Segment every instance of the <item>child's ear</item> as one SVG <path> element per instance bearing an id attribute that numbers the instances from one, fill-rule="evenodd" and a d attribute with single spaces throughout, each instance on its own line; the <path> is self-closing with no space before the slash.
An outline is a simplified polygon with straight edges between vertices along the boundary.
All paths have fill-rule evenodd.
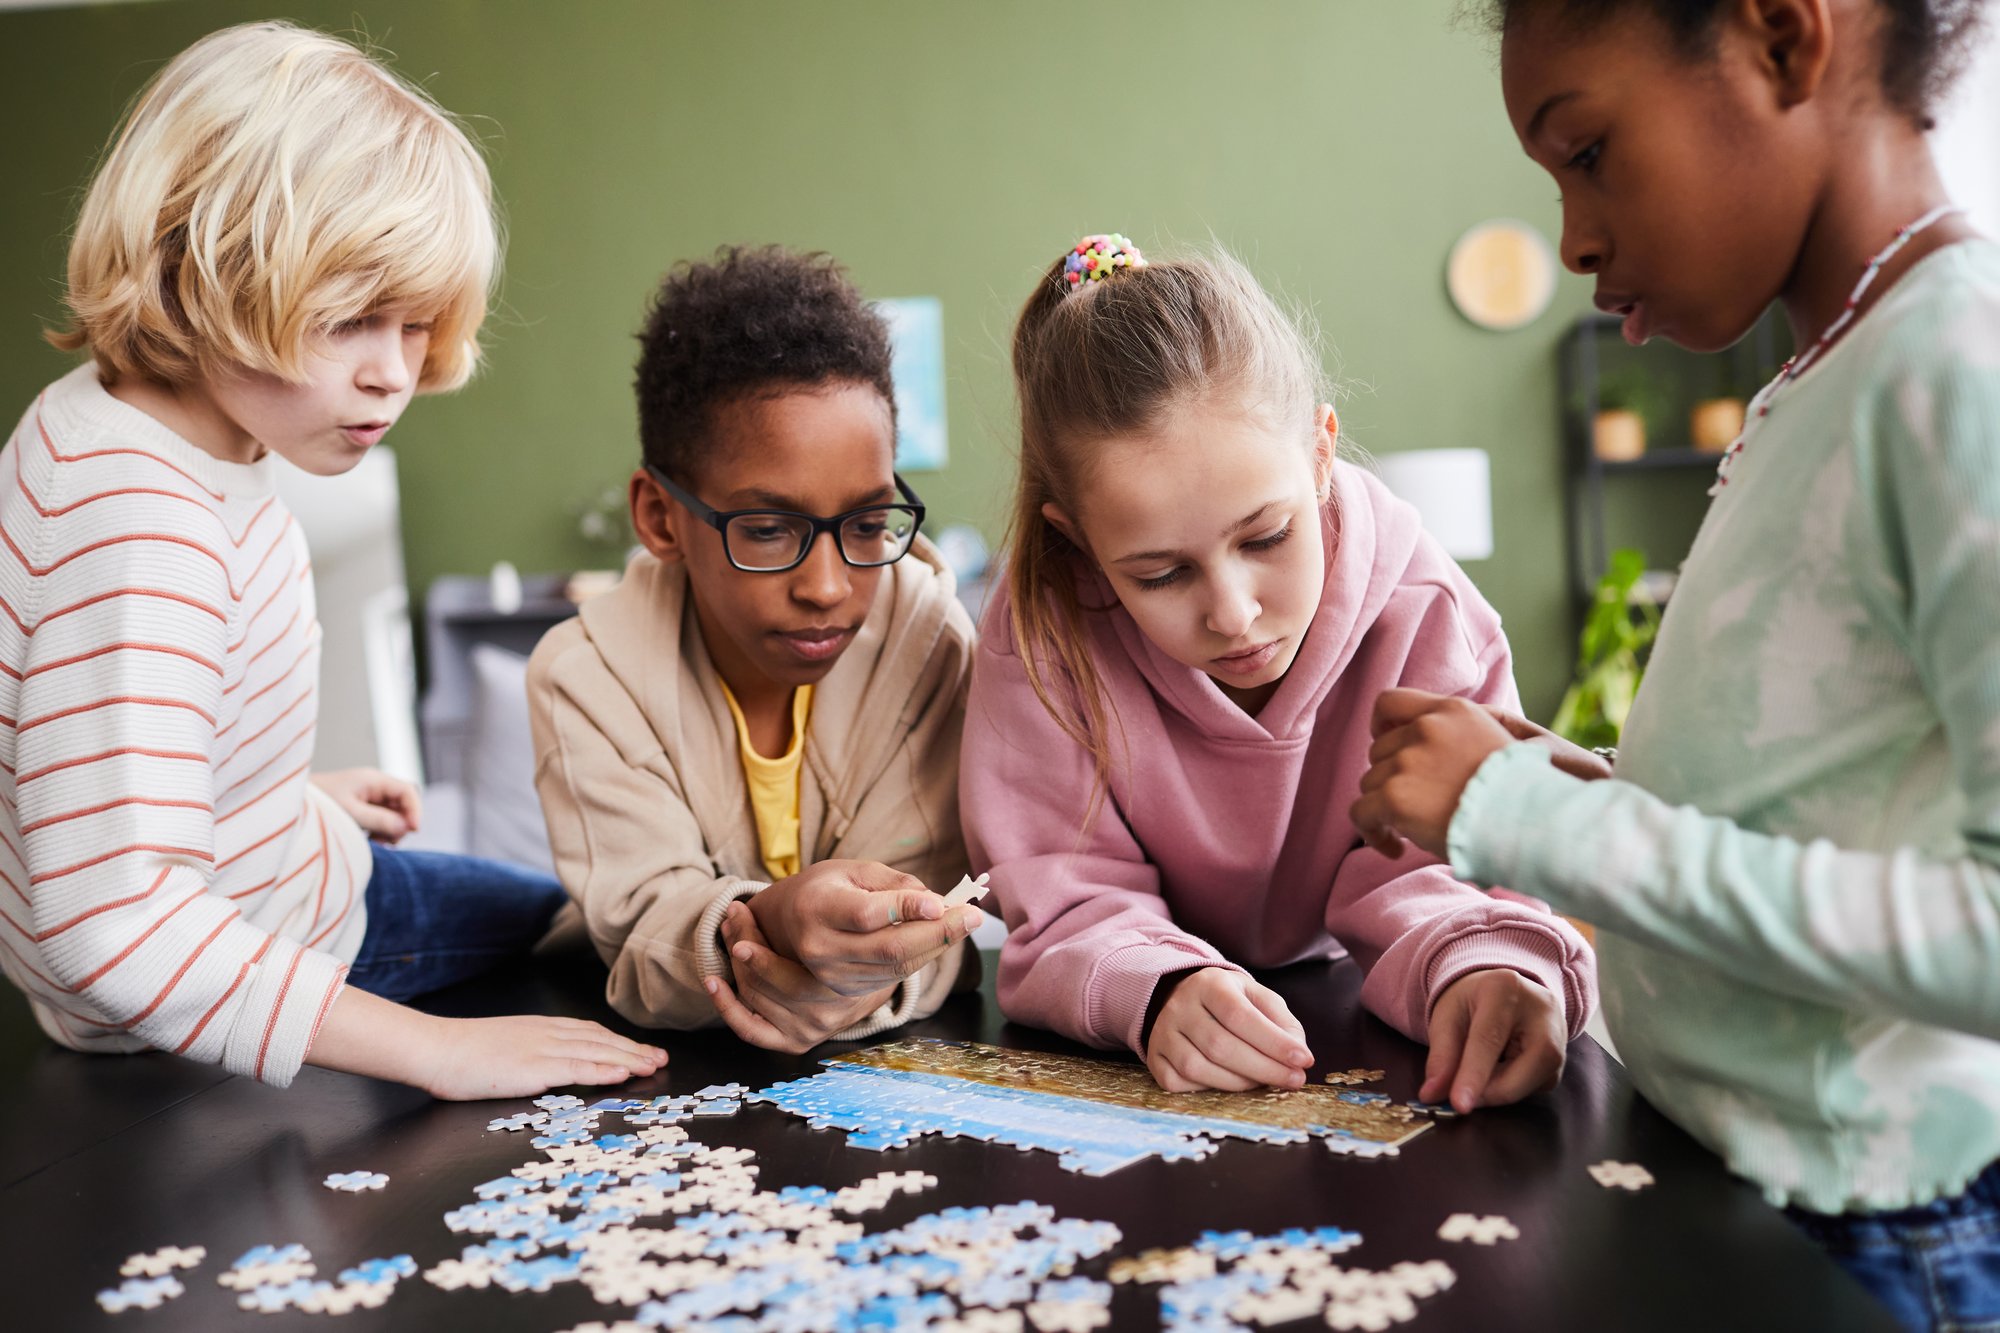
<path id="1" fill-rule="evenodd" d="M 1043 517 L 1088 558 L 1093 558 L 1078 526 L 1064 510 L 1053 502 L 1045 502 L 1041 510 Z"/>
<path id="2" fill-rule="evenodd" d="M 633 472 L 628 489 L 630 514 L 635 536 L 648 552 L 665 564 L 682 560 L 684 552 L 680 530 L 678 508 L 642 466 Z"/>
<path id="3" fill-rule="evenodd" d="M 1318 410 L 1318 421 L 1313 443 L 1313 469 L 1316 495 L 1323 501 L 1328 495 L 1336 456 L 1339 430 L 1337 415 L 1331 404 L 1320 404 Z"/>
<path id="4" fill-rule="evenodd" d="M 1788 108 L 1808 101 L 1820 90 L 1832 57 L 1830 0 L 1739 0 L 1739 22 L 1747 29 L 1758 64 L 1775 93 L 1779 106 Z"/>

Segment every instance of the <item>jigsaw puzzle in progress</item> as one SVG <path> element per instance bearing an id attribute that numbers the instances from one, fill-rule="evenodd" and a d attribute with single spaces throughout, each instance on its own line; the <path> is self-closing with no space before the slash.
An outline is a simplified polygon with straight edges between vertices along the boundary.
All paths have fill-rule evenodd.
<path id="1" fill-rule="evenodd" d="M 1145 1159 L 1182 1160 L 1206 1157 L 1223 1138 L 1289 1144 L 1321 1136 L 1335 1149 L 1359 1156 L 1389 1155 L 1429 1127 L 1416 1111 L 1381 1094 L 1310 1085 L 1294 1091 L 1171 1093 L 1161 1090 L 1143 1067 L 1131 1063 L 913 1038 L 826 1060 L 827 1072 L 766 1089 L 752 1098 L 806 1118 L 817 1128 L 845 1128 L 852 1147 L 876 1150 L 905 1146 L 925 1133 L 964 1137 L 1057 1153 L 1064 1168 L 1096 1177 Z"/>

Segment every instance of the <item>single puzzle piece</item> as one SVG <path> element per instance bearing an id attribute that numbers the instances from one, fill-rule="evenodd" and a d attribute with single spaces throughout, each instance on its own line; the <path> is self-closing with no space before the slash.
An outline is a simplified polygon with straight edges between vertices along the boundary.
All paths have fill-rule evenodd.
<path id="1" fill-rule="evenodd" d="M 117 1314 L 133 1308 L 156 1309 L 166 1301 L 182 1295 L 185 1289 L 182 1283 L 170 1274 L 143 1277 L 130 1277 L 116 1288 L 98 1291 L 95 1300 L 106 1313 Z"/>
<path id="2" fill-rule="evenodd" d="M 309 1251 L 302 1245 L 294 1243 L 281 1247 L 260 1245 L 242 1255 L 226 1270 L 216 1277 L 220 1285 L 243 1293 L 264 1285 L 284 1285 L 298 1279 L 314 1276 L 316 1269 Z"/>
<path id="3" fill-rule="evenodd" d="M 247 1311 L 269 1314 L 279 1313 L 298 1304 L 302 1300 L 312 1298 L 317 1287 L 323 1285 L 304 1277 L 298 1277 L 287 1282 L 260 1284 L 238 1295 L 238 1306 Z"/>
<path id="4" fill-rule="evenodd" d="M 1415 1302 L 1401 1293 L 1376 1293 L 1372 1292 L 1351 1300 L 1338 1301 L 1328 1306 L 1323 1317 L 1329 1327 L 1336 1330 L 1361 1330 L 1367 1333 L 1382 1333 L 1394 1325 L 1414 1319 L 1417 1313 Z"/>
<path id="5" fill-rule="evenodd" d="M 965 1309 L 957 1317 L 930 1326 L 933 1333 L 1024 1333 L 1024 1320 L 1019 1310 Z"/>
<path id="6" fill-rule="evenodd" d="M 1134 1257 L 1123 1258 L 1113 1261 L 1106 1273 L 1112 1283 L 1181 1283 L 1214 1276 L 1216 1271 L 1216 1257 L 1188 1247 L 1173 1249 L 1150 1249 Z"/>
<path id="7" fill-rule="evenodd" d="M 188 1247 L 167 1246 L 152 1252 L 131 1255 L 121 1266 L 118 1272 L 125 1277 L 160 1277 L 172 1271 L 197 1267 L 206 1258 L 206 1249 L 200 1246 Z"/>
<path id="8" fill-rule="evenodd" d="M 1642 1165 L 1607 1160 L 1588 1167 L 1588 1171 L 1600 1186 L 1607 1189 L 1618 1188 L 1634 1192 L 1657 1183 L 1648 1169 Z"/>
<path id="9" fill-rule="evenodd" d="M 307 1312 L 334 1315 L 346 1315 L 358 1308 L 378 1308 L 387 1302 L 393 1292 L 394 1281 L 372 1283 L 344 1281 L 338 1285 L 322 1282 L 312 1284 L 309 1290 L 294 1301 L 296 1308 Z"/>
<path id="10" fill-rule="evenodd" d="M 968 875 L 962 878 L 960 882 L 944 896 L 946 909 L 979 901 L 985 897 L 990 890 L 989 875 L 982 873 L 976 879 Z"/>
<path id="11" fill-rule="evenodd" d="M 498 1264 L 490 1261 L 468 1261 L 456 1259 L 445 1259 L 432 1268 L 423 1271 L 425 1281 L 444 1290 L 451 1291 L 467 1287 L 483 1289 L 490 1285 Z"/>
<path id="12" fill-rule="evenodd" d="M 1423 1114 L 1438 1119 L 1457 1118 L 1460 1113 L 1448 1103 L 1426 1102 L 1411 1100 L 1402 1105 L 1413 1113 Z"/>
<path id="13" fill-rule="evenodd" d="M 1331 1085 L 1350 1087 L 1372 1082 L 1381 1081 L 1385 1076 L 1385 1071 L 1378 1069 L 1352 1069 L 1344 1072 L 1330 1072 L 1324 1075 L 1324 1083 Z"/>
<path id="14" fill-rule="evenodd" d="M 1437 1232 L 1439 1239 L 1452 1242 L 1469 1241 L 1489 1247 L 1501 1239 L 1514 1240 L 1519 1238 L 1519 1231 L 1511 1221 L 1503 1216 L 1477 1216 L 1465 1213 L 1451 1214 Z"/>
<path id="15" fill-rule="evenodd" d="M 598 1114 L 613 1113 L 622 1115 L 643 1110 L 651 1104 L 647 1101 L 638 1099 L 606 1098 L 586 1108 L 589 1112 Z"/>
<path id="16" fill-rule="evenodd" d="M 1363 1160 L 1373 1160 L 1399 1156 L 1399 1149 L 1395 1146 L 1357 1137 L 1344 1131 L 1336 1131 L 1323 1139 L 1330 1152 Z"/>
<path id="17" fill-rule="evenodd" d="M 518 1131 L 545 1124 L 548 1119 L 547 1115 L 530 1112 L 524 1112 L 512 1116 L 494 1119 L 487 1126 L 488 1131 Z"/>
<path id="18" fill-rule="evenodd" d="M 1321 1314 L 1325 1303 L 1318 1294 L 1290 1287 L 1282 1287 L 1265 1292 L 1248 1292 L 1231 1308 L 1230 1315 L 1237 1320 L 1266 1326 L 1277 1323 L 1285 1323 Z"/>
<path id="19" fill-rule="evenodd" d="M 382 1189 L 388 1183 L 389 1177 L 383 1173 L 359 1170 L 328 1175 L 323 1182 L 325 1188 L 346 1192 L 357 1192 Z"/>
<path id="20" fill-rule="evenodd" d="M 708 1085 L 693 1095 L 697 1101 L 730 1098 L 740 1098 L 751 1091 L 747 1086 L 737 1082 L 731 1082 L 726 1084 Z"/>
<path id="21" fill-rule="evenodd" d="M 370 1259 L 340 1272 L 339 1277 L 340 1283 L 374 1285 L 396 1282 L 402 1278 L 414 1276 L 418 1270 L 412 1255 L 400 1254 L 392 1257 Z"/>
<path id="22" fill-rule="evenodd" d="M 1034 1301 L 1026 1306 L 1027 1321 L 1042 1333 L 1089 1333 L 1110 1323 L 1110 1312 L 1108 1307 L 1085 1302 L 1052 1302 Z"/>

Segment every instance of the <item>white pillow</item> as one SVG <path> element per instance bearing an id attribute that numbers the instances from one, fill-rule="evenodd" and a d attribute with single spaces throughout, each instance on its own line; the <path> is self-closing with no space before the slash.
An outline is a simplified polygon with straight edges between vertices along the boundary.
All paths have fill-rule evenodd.
<path id="1" fill-rule="evenodd" d="M 467 853 L 555 873 L 543 813 L 534 784 L 534 756 L 526 688 L 527 658 L 491 645 L 479 644 L 470 651 L 474 685 L 471 725 L 465 748 L 462 784 L 466 794 Z"/>

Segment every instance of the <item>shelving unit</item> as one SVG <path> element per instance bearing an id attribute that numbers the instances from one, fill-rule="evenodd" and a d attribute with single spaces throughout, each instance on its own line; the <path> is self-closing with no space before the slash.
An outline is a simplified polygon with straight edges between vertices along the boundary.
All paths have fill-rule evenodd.
<path id="1" fill-rule="evenodd" d="M 1607 518 L 1607 491 L 1613 484 L 1662 486 L 1661 474 L 1682 474 L 1687 480 L 1673 483 L 1673 506 L 1699 512 L 1689 491 L 1715 470 L 1721 456 L 1688 446 L 1687 413 L 1698 399 L 1715 396 L 1716 385 L 1747 402 L 1755 390 L 1775 374 L 1790 341 L 1774 308 L 1736 346 L 1717 354 L 1692 353 L 1659 340 L 1635 349 L 1622 342 L 1620 317 L 1594 313 L 1579 318 L 1562 343 L 1560 382 L 1570 565 L 1579 617 L 1589 604 L 1613 546 Z M 1593 425 L 1600 403 L 1600 387 L 1607 364 L 1656 379 L 1664 397 L 1676 406 L 1666 421 L 1648 422 L 1648 451 L 1632 461 L 1608 462 L 1597 457 L 1592 445 Z M 1677 568 L 1694 533 L 1690 525 L 1678 550 L 1647 550 L 1653 568 Z"/>

